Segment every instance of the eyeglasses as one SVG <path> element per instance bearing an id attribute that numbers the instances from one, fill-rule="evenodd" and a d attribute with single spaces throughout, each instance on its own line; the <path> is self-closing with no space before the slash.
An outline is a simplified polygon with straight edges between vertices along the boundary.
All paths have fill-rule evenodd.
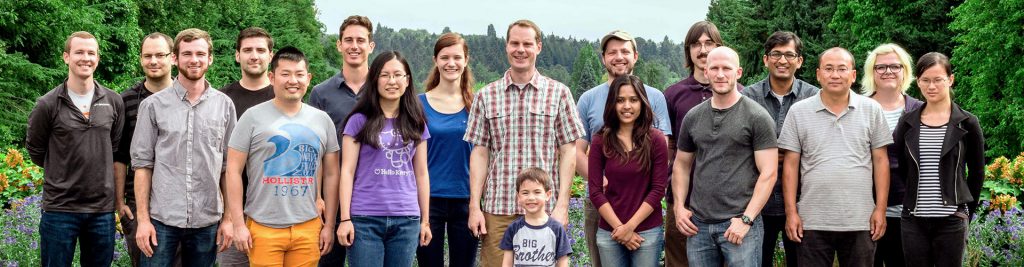
<path id="1" fill-rule="evenodd" d="M 844 75 L 850 72 L 850 69 L 845 67 L 836 68 L 830 67 L 827 67 L 823 68 L 819 68 L 819 70 L 823 70 L 826 74 L 830 75 L 834 73 L 837 73 L 841 75 Z"/>
<path id="2" fill-rule="evenodd" d="M 402 74 L 390 74 L 384 73 L 379 76 L 379 79 L 387 81 L 394 79 L 397 81 L 403 81 L 410 75 Z"/>
<path id="3" fill-rule="evenodd" d="M 718 47 L 719 45 L 718 43 L 709 40 L 702 43 L 700 42 L 692 43 L 688 46 L 692 49 L 696 49 L 700 48 L 702 50 L 706 50 L 704 49 L 710 50 Z"/>
<path id="4" fill-rule="evenodd" d="M 156 59 L 161 60 L 167 57 L 172 54 L 169 51 L 168 53 L 148 54 L 143 54 L 141 57 L 146 60 Z"/>
<path id="5" fill-rule="evenodd" d="M 933 84 L 943 84 L 948 80 L 944 78 L 940 78 L 930 79 L 924 78 L 926 79 L 918 79 L 918 81 L 922 86 L 919 87 L 928 87 Z"/>
<path id="6" fill-rule="evenodd" d="M 792 52 L 787 52 L 785 53 L 777 51 L 773 51 L 767 54 L 767 56 L 773 60 L 779 60 L 783 58 L 784 56 L 787 60 L 792 61 L 797 59 L 801 56 L 797 54 Z"/>
<path id="7" fill-rule="evenodd" d="M 874 68 L 874 72 L 878 74 L 884 74 L 890 71 L 893 73 L 897 73 L 902 71 L 903 69 L 903 65 L 901 64 L 890 64 L 888 65 L 875 65 Z"/>

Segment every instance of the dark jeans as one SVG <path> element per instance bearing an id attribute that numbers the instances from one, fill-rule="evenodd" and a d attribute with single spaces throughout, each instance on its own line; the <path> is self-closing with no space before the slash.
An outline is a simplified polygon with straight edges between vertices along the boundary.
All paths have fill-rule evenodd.
<path id="1" fill-rule="evenodd" d="M 40 237 L 41 266 L 72 266 L 76 244 L 81 241 L 79 263 L 84 267 L 97 266 L 110 266 L 113 260 L 115 228 L 114 216 L 113 212 L 97 213 L 79 213 L 44 211 L 39 225 Z"/>
<path id="2" fill-rule="evenodd" d="M 219 224 L 215 224 L 200 228 L 180 228 L 166 225 L 156 220 L 151 220 L 157 235 L 157 246 L 153 247 L 153 257 L 148 257 L 142 256 L 140 262 L 140 266 L 153 267 L 173 267 L 180 251 L 181 264 L 184 266 L 195 266 L 199 267 L 208 266 L 214 266 L 217 254 L 216 237 Z"/>
<path id="3" fill-rule="evenodd" d="M 127 253 L 131 260 L 131 266 L 139 266 L 139 262 L 142 255 L 141 251 L 137 245 L 135 239 L 137 227 L 137 221 L 126 217 L 121 217 L 120 220 L 121 229 L 124 234 L 123 237 L 125 240 Z M 128 205 L 133 215 L 137 215 L 134 202 L 129 202 Z M 181 267 L 180 256 L 180 248 L 178 254 L 175 260 L 174 267 Z"/>
<path id="4" fill-rule="evenodd" d="M 345 264 L 347 247 L 341 245 L 336 235 L 332 249 L 328 254 L 321 256 L 318 265 L 320 267 L 327 267 L 344 266 Z M 340 214 L 333 219 L 336 221 L 335 230 L 337 230 L 337 227 L 340 223 Z"/>
<path id="5" fill-rule="evenodd" d="M 966 236 L 968 220 L 966 213 L 959 211 L 955 215 L 936 218 L 906 217 L 902 218 L 903 251 L 906 257 L 907 266 L 961 266 L 964 258 L 964 251 L 966 244 Z"/>
<path id="6" fill-rule="evenodd" d="M 886 217 L 886 221 L 887 225 L 885 233 L 882 238 L 878 240 L 877 247 L 875 254 L 874 266 L 879 267 L 900 267 L 905 266 L 905 264 L 901 234 L 901 218 L 895 217 Z"/>
<path id="7" fill-rule="evenodd" d="M 838 257 L 840 267 L 865 267 L 872 266 L 874 253 L 876 246 L 875 242 L 871 240 L 870 231 L 846 231 L 842 232 L 832 231 L 824 231 L 804 230 L 802 242 L 798 247 L 798 265 L 810 267 L 833 266 L 836 254 Z"/>
<path id="8" fill-rule="evenodd" d="M 797 267 L 797 243 L 789 240 L 785 233 L 785 216 L 775 216 L 763 215 L 764 229 L 764 240 L 762 248 L 762 265 L 767 267 L 774 266 L 774 255 L 778 244 L 780 233 L 785 253 L 785 261 L 787 267 Z"/>
<path id="9" fill-rule="evenodd" d="M 430 216 L 429 221 L 432 235 L 432 239 L 428 246 L 418 247 L 417 254 L 418 266 L 425 267 L 445 267 L 444 247 L 446 234 L 449 248 L 449 261 L 451 266 L 476 266 L 478 239 L 473 236 L 468 226 L 468 199 L 446 198 L 432 198 L 430 200 Z"/>

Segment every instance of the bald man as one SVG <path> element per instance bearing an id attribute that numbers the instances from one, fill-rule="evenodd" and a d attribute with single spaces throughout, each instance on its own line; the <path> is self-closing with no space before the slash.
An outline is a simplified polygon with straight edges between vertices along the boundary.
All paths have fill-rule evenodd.
<path id="1" fill-rule="evenodd" d="M 779 147 L 785 151 L 783 165 L 783 190 L 787 221 L 786 232 L 789 238 L 798 243 L 798 266 L 832 266 L 835 254 L 839 257 L 840 266 L 872 266 L 876 242 L 884 234 L 886 226 L 885 215 L 888 194 L 889 168 L 886 146 L 893 142 L 880 105 L 866 97 L 851 92 L 850 88 L 856 78 L 854 58 L 846 49 L 836 47 L 826 50 L 820 57 L 816 75 L 821 87 L 819 95 L 804 100 L 793 105 L 788 113 L 779 137 Z M 798 184 L 801 197 L 797 203 Z"/>
<path id="2" fill-rule="evenodd" d="M 764 233 L 762 219 L 758 216 L 770 195 L 776 180 L 778 156 L 774 123 L 768 112 L 753 100 L 741 96 L 736 87 L 737 80 L 743 75 L 737 52 L 727 47 L 717 47 L 708 54 L 704 74 L 711 83 L 712 99 L 696 106 L 684 117 L 681 130 L 677 135 L 677 148 L 672 178 L 673 193 L 677 199 L 686 199 L 688 191 L 692 196 L 688 205 L 683 201 L 676 201 L 673 206 L 676 216 L 676 227 L 687 236 L 687 255 L 690 266 L 721 266 L 725 263 L 732 267 L 760 266 L 761 248 Z M 693 189 L 688 188 L 692 171 Z"/>

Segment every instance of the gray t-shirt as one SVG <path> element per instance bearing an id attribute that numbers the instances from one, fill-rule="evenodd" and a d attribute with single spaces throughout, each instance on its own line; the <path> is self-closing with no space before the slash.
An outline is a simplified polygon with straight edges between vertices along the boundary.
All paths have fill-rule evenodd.
<path id="1" fill-rule="evenodd" d="M 692 187 L 690 195 L 690 207 L 697 219 L 707 223 L 716 223 L 726 221 L 741 214 L 746 208 L 753 194 L 753 190 L 760 173 L 757 168 L 754 157 L 754 151 L 776 147 L 776 138 L 773 120 L 765 109 L 749 98 L 741 97 L 739 101 L 727 109 L 716 109 L 711 106 L 711 101 L 706 101 L 691 109 L 684 118 L 677 142 L 678 150 L 695 153 Z"/>
<path id="2" fill-rule="evenodd" d="M 308 221 L 318 216 L 316 206 L 317 186 L 322 170 L 321 162 L 325 154 L 341 150 L 333 122 L 326 113 L 304 103 L 296 116 L 290 117 L 284 114 L 273 105 L 273 100 L 254 106 L 241 116 L 230 138 L 229 147 L 248 154 L 246 172 L 250 178 L 247 190 L 244 208 L 245 214 L 256 222 L 269 227 L 281 228 Z"/>
<path id="3" fill-rule="evenodd" d="M 798 202 L 798 210 L 805 230 L 835 231 L 869 231 L 869 218 L 875 206 L 873 195 L 873 178 L 872 149 L 881 148 L 893 143 L 881 106 L 865 96 L 851 93 L 847 110 L 838 115 L 831 112 L 823 105 L 820 94 L 793 105 L 788 113 L 779 140 L 779 148 L 800 153 L 800 198 Z"/>

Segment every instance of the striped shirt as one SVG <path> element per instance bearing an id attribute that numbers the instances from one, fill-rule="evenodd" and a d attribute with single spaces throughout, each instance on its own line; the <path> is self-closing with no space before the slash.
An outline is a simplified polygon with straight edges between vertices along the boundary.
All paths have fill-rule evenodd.
<path id="1" fill-rule="evenodd" d="M 123 91 L 120 95 L 125 106 L 125 118 L 120 141 L 117 152 L 114 152 L 114 161 L 122 163 L 129 166 L 131 165 L 130 152 L 130 146 L 133 139 L 137 117 L 139 104 L 153 93 L 145 87 L 144 79 L 130 88 Z M 127 171 L 125 175 L 124 196 L 117 196 L 122 197 L 133 209 L 135 205 L 134 182 L 134 171 Z"/>
<path id="2" fill-rule="evenodd" d="M 937 127 L 929 126 L 922 123 L 920 126 L 920 135 L 919 146 L 920 160 L 918 192 L 918 201 L 914 215 L 918 217 L 945 217 L 951 215 L 957 210 L 957 206 L 953 205 L 944 205 L 941 193 L 940 177 L 938 172 L 942 146 L 947 129 L 948 124 Z"/>
<path id="3" fill-rule="evenodd" d="M 585 133 L 569 88 L 560 82 L 536 73 L 530 81 L 521 88 L 513 84 L 509 70 L 503 78 L 489 84 L 478 92 L 471 108 L 464 140 L 478 146 L 488 147 L 490 154 L 487 175 L 484 184 L 482 210 L 488 213 L 500 215 L 522 214 L 523 210 L 516 206 L 515 179 L 521 169 L 529 167 L 538 167 L 548 172 L 551 177 L 550 185 L 553 189 L 553 199 L 558 195 L 557 187 L 559 158 L 557 153 L 560 145 L 570 143 L 582 137 Z M 552 209 L 555 203 L 554 199 L 548 202 L 548 212 Z"/>
<path id="4" fill-rule="evenodd" d="M 894 110 L 888 111 L 882 111 L 889 130 L 891 132 L 894 130 L 900 118 L 904 112 L 904 107 L 902 106 Z"/>

